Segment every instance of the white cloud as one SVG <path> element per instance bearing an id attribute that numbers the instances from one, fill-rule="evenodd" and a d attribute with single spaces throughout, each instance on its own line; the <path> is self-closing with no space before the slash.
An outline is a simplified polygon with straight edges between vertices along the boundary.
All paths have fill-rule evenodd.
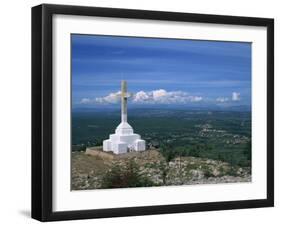
<path id="1" fill-rule="evenodd" d="M 229 99 L 226 97 L 219 97 L 215 100 L 218 102 L 223 103 L 228 101 Z"/>
<path id="2" fill-rule="evenodd" d="M 144 92 L 146 91 L 140 91 L 134 94 L 130 94 L 129 97 L 132 101 L 132 102 L 136 103 L 159 104 L 182 104 L 190 102 L 198 102 L 203 100 L 204 99 L 200 96 L 194 96 L 190 95 L 186 92 L 180 91 L 173 91 L 169 92 L 163 89 L 158 89 L 160 90 L 155 90 Z M 111 104 L 119 103 L 120 101 L 121 93 L 119 90 L 118 92 L 112 93 L 106 96 L 102 97 L 98 97 L 94 99 L 84 98 L 80 101 L 80 103 L 87 104 L 97 103 L 104 104 L 110 103 Z"/>
<path id="3" fill-rule="evenodd" d="M 240 99 L 240 93 L 236 92 L 233 92 L 232 95 L 232 101 L 239 101 Z"/>
<path id="4" fill-rule="evenodd" d="M 146 92 L 142 91 L 138 92 L 134 95 L 133 96 L 133 102 L 138 103 L 165 104 L 176 104 L 180 103 L 197 102 L 201 101 L 203 98 L 200 96 L 193 96 L 188 94 L 188 93 L 180 91 L 173 91 L 169 92 L 163 89 L 158 89 L 160 90 L 155 90 Z"/>
<path id="5" fill-rule="evenodd" d="M 97 101 L 95 102 L 102 103 L 113 103 L 111 104 L 118 103 L 120 101 L 121 93 L 121 91 L 117 91 L 119 92 L 111 93 L 108 95 L 104 97 L 99 97 L 95 99 Z"/>
<path id="6" fill-rule="evenodd" d="M 93 101 L 89 98 L 82 98 L 80 102 L 82 104 L 88 104 L 92 102 Z"/>
<path id="7" fill-rule="evenodd" d="M 232 94 L 231 98 L 225 97 L 220 97 L 216 98 L 216 102 L 224 103 L 230 101 L 238 101 L 242 98 L 240 98 L 240 93 L 236 92 L 232 92 Z"/>
<path id="8" fill-rule="evenodd" d="M 156 90 L 152 91 L 152 95 L 154 100 L 160 100 L 160 99 L 169 95 L 166 90 L 162 89 L 158 89 L 160 90 Z"/>
<path id="9" fill-rule="evenodd" d="M 197 102 L 202 100 L 204 99 L 200 96 L 190 96 L 191 103 L 192 102 Z"/>
<path id="10" fill-rule="evenodd" d="M 134 96 L 133 101 L 136 102 L 144 102 L 148 100 L 149 100 L 149 96 L 146 92 L 142 91 L 137 92 Z"/>

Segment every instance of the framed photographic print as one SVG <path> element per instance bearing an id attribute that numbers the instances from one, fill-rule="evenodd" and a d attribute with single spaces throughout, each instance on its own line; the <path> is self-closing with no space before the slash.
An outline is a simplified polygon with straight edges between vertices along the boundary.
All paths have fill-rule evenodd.
<path id="1" fill-rule="evenodd" d="M 122 9 L 42 4 L 32 8 L 32 217 L 41 221 L 46 221 L 158 214 L 261 207 L 268 207 L 274 205 L 274 67 L 274 23 L 273 19 Z"/>

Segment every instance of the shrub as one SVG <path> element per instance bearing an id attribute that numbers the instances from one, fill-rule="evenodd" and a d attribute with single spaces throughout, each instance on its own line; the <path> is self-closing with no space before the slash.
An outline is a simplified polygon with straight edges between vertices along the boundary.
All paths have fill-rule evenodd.
<path id="1" fill-rule="evenodd" d="M 144 175 L 141 174 L 138 165 L 132 160 L 130 160 L 123 165 L 117 164 L 115 163 L 106 173 L 103 177 L 102 180 L 101 187 L 104 188 L 117 188 L 136 187 L 142 187 L 153 186 L 154 184 L 151 180 Z"/>
<path id="2" fill-rule="evenodd" d="M 176 153 L 172 150 L 172 146 L 170 144 L 166 143 L 162 143 L 160 146 L 160 151 L 164 158 L 165 158 L 166 162 L 170 162 L 172 159 L 176 157 Z"/>

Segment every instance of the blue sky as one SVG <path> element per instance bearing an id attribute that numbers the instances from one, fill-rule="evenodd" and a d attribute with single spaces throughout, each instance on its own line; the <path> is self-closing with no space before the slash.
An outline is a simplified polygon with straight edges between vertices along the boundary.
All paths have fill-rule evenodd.
<path id="1" fill-rule="evenodd" d="M 244 105 L 251 106 L 251 43 L 226 42 L 190 40 L 123 37 L 111 36 L 81 35 L 72 34 L 71 48 L 72 52 L 72 97 L 73 107 L 96 107 L 108 105 L 118 106 L 120 95 L 120 81 L 123 79 L 128 81 L 128 90 L 131 94 L 130 106 L 180 105 L 184 106 L 195 105 L 216 105 L 221 106 Z"/>

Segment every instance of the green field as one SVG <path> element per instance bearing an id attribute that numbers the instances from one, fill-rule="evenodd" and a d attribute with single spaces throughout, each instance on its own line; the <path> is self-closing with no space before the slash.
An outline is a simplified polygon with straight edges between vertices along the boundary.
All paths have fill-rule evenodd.
<path id="1" fill-rule="evenodd" d="M 142 139 L 146 140 L 147 148 L 159 148 L 168 162 L 176 156 L 192 156 L 220 160 L 228 162 L 232 165 L 247 166 L 251 166 L 251 113 L 246 111 L 229 111 L 185 110 L 155 109 L 129 109 L 129 116 L 128 121 L 135 131 L 142 136 Z M 74 111 L 72 114 L 72 151 L 76 151 L 83 150 L 87 147 L 101 145 L 103 140 L 108 138 L 109 134 L 112 134 L 120 121 L 120 114 L 119 110 L 96 111 L 92 110 L 86 111 Z"/>

